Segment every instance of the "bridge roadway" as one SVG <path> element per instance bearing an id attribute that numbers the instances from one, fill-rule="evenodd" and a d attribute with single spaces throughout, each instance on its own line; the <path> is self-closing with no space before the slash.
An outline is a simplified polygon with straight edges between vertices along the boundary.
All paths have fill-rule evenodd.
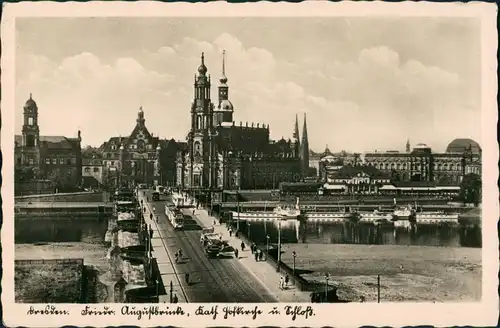
<path id="1" fill-rule="evenodd" d="M 149 203 L 154 207 L 158 218 L 160 233 L 171 253 L 174 254 L 178 249 L 182 249 L 183 255 L 183 260 L 175 265 L 185 292 L 191 302 L 219 302 L 226 303 L 237 302 L 244 303 L 277 302 L 277 298 L 267 290 L 258 279 L 253 276 L 236 258 L 221 259 L 217 258 L 213 259 L 207 257 L 200 242 L 202 228 L 197 220 L 192 217 L 192 209 L 183 210 L 185 221 L 185 226 L 183 230 L 174 230 L 172 226 L 166 217 L 164 209 L 165 204 L 170 202 L 169 197 L 162 195 L 160 201 L 153 201 Z M 184 275 L 187 271 L 190 275 L 191 285 L 185 284 Z"/>

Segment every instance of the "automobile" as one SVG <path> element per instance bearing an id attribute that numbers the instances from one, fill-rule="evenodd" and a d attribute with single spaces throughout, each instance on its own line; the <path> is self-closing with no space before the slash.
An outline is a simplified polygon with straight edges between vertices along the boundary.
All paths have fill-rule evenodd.
<path id="1" fill-rule="evenodd" d="M 218 245 L 210 244 L 205 247 L 205 252 L 208 257 L 213 258 L 217 257 L 218 256 L 220 251 L 220 247 Z"/>
<path id="2" fill-rule="evenodd" d="M 235 255 L 235 253 L 234 248 L 226 243 L 226 244 L 223 245 L 219 252 L 218 256 L 221 257 L 234 257 Z"/>

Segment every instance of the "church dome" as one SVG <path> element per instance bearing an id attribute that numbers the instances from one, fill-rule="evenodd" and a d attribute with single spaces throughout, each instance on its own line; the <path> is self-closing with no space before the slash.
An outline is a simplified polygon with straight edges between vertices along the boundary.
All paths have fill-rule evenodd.
<path id="1" fill-rule="evenodd" d="M 480 154 L 481 152 L 481 148 L 479 144 L 475 141 L 471 139 L 465 138 L 458 138 L 450 142 L 446 150 L 447 153 L 462 153 L 469 149 L 470 148 L 473 154 Z"/>
<path id="2" fill-rule="evenodd" d="M 30 93 L 30 97 L 26 102 L 24 108 L 37 108 L 37 104 L 36 103 L 32 98 L 31 94 Z"/>
<path id="3" fill-rule="evenodd" d="M 228 100 L 226 99 L 227 100 L 222 100 L 219 105 L 219 109 L 225 111 L 233 111 L 233 107 L 232 103 Z"/>

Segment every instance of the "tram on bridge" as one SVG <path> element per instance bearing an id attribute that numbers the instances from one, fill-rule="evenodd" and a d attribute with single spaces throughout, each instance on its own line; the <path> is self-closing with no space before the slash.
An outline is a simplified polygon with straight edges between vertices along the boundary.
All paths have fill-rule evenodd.
<path id="1" fill-rule="evenodd" d="M 180 211 L 180 210 L 173 206 L 169 205 L 165 205 L 165 213 L 169 222 L 171 223 L 175 230 L 176 229 L 182 229 L 184 226 L 184 216 Z"/>

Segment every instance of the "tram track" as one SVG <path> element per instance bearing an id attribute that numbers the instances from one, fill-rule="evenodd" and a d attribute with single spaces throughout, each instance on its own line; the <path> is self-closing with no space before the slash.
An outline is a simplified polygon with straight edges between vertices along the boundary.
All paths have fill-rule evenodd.
<path id="1" fill-rule="evenodd" d="M 261 291 L 257 291 L 251 286 L 260 283 L 253 279 L 248 273 L 241 270 L 235 270 L 239 263 L 229 263 L 235 261 L 235 259 L 211 259 L 207 258 L 199 241 L 199 235 L 192 233 L 186 233 L 186 238 L 196 251 L 203 265 L 207 267 L 208 271 L 216 280 L 227 297 L 226 302 L 254 303 L 255 302 L 268 302 L 273 298 L 267 297 L 267 299 Z"/>

